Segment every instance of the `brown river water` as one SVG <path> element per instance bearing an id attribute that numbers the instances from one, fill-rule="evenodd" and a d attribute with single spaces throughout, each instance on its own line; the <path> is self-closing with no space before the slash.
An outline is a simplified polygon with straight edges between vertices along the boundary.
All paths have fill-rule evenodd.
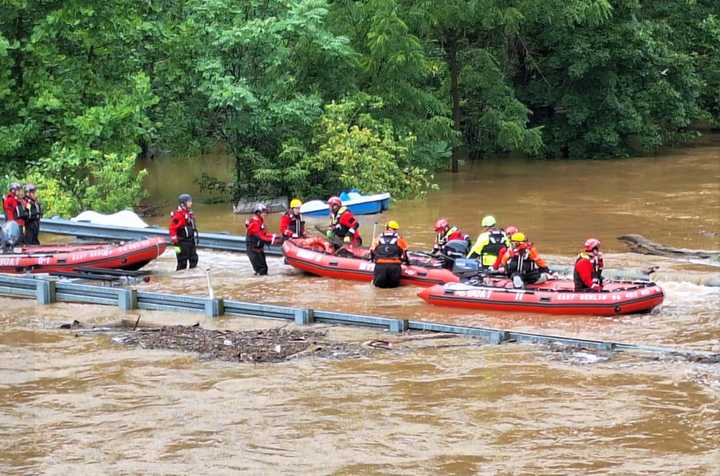
<path id="1" fill-rule="evenodd" d="M 547 347 L 511 344 L 490 347 L 472 339 L 459 338 L 401 343 L 363 359 L 339 360 L 312 358 L 279 364 L 241 364 L 202 361 L 192 354 L 122 347 L 105 335 L 88 335 L 56 330 L 59 324 L 77 319 L 86 324 L 104 324 L 138 316 L 103 307 L 60 304 L 42 308 L 29 301 L 0 298 L 0 474 L 495 474 L 673 474 L 720 475 L 720 366 L 622 353 L 608 358 L 585 352 L 558 352 Z M 463 311 L 428 306 L 416 297 L 417 289 L 378 290 L 368 284 L 308 277 L 270 257 L 270 276 L 253 278 L 246 255 L 200 250 L 201 269 L 174 273 L 175 259 L 169 252 L 148 267 L 156 273 L 144 289 L 203 295 L 208 293 L 205 268 L 209 268 L 215 294 L 242 300 L 419 319 L 720 352 L 720 289 L 698 285 L 719 268 L 627 253 L 615 237 L 623 233 L 640 233 L 658 242 L 689 248 L 720 249 L 720 136 L 709 136 L 694 146 L 665 152 L 657 156 L 618 161 L 544 162 L 509 159 L 468 164 L 459 175 L 438 175 L 439 190 L 421 199 L 398 202 L 383 216 L 361 218 L 364 236 L 369 237 L 374 223 L 396 218 L 412 247 L 427 248 L 432 240 L 432 222 L 443 215 L 476 237 L 483 214 L 493 213 L 502 224 L 515 224 L 525 231 L 551 263 L 570 263 L 583 240 L 591 235 L 603 240 L 608 267 L 660 265 L 657 279 L 666 291 L 665 303 L 650 314 L 615 318 L 572 317 Z M 148 163 L 148 189 L 157 202 L 170 201 L 181 191 L 199 192 L 191 179 L 202 171 L 228 177 L 231 163 L 223 156 L 210 156 L 203 162 L 160 160 Z M 286 325 L 277 321 L 232 318 L 208 319 L 198 315 L 141 311 L 144 323 L 195 324 L 224 330 Z M 243 233 L 245 217 L 232 215 L 228 206 L 195 204 L 201 230 Z M 396 337 L 371 329 L 316 326 L 339 340 L 358 342 Z M 270 229 L 276 229 L 279 216 L 270 217 Z M 149 220 L 165 226 L 166 215 Z"/>

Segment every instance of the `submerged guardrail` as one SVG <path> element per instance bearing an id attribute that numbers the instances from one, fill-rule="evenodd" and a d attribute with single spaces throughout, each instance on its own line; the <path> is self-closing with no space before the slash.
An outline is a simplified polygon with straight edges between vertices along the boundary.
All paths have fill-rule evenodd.
<path id="1" fill-rule="evenodd" d="M 141 228 L 135 228 L 93 224 L 86 222 L 79 222 L 58 218 L 41 219 L 41 233 L 48 233 L 73 236 L 84 239 L 97 240 L 118 240 L 122 241 L 139 240 L 151 237 L 169 237 L 169 232 L 164 229 L 155 227 Z M 200 233 L 198 247 L 203 248 L 234 252 L 246 252 L 247 248 L 245 237 L 226 233 Z M 634 269 L 617 269 L 605 268 L 604 275 L 607 279 L 622 280 L 650 280 L 649 275 L 645 271 Z M 714 275 L 703 280 L 702 285 L 720 287 L 720 275 Z M 283 256 L 282 248 L 278 246 L 265 246 L 266 255 L 275 256 Z M 572 274 L 572 266 L 555 265 L 554 270 L 564 274 Z M 0 223 L 4 223 L 5 219 L 4 215 L 0 214 Z"/>
<path id="2" fill-rule="evenodd" d="M 396 333 L 412 330 L 455 334 L 481 338 L 492 344 L 501 344 L 507 342 L 558 344 L 580 348 L 609 351 L 634 351 L 675 355 L 695 360 L 720 361 L 720 354 L 658 346 L 647 346 L 638 344 L 557 336 L 491 328 L 464 326 L 442 323 L 325 311 L 276 305 L 253 303 L 219 298 L 139 291 L 137 289 L 80 284 L 43 276 L 21 276 L 0 274 L 0 295 L 35 299 L 38 304 L 51 304 L 57 302 L 67 302 L 117 306 L 126 311 L 137 309 L 160 310 L 200 313 L 210 317 L 227 316 L 243 316 L 294 321 L 298 325 L 308 325 L 316 322 L 321 323 L 362 326 L 386 329 Z"/>
<path id="3" fill-rule="evenodd" d="M 127 241 L 132 240 L 140 240 L 150 237 L 170 237 L 167 229 L 154 227 L 138 228 L 94 224 L 86 222 L 79 222 L 58 218 L 42 218 L 41 223 L 41 232 L 73 236 L 84 239 L 113 240 Z M 200 232 L 198 247 L 225 251 L 246 252 L 247 248 L 245 237 L 226 233 L 208 233 Z M 282 249 L 277 246 L 269 246 L 265 248 L 267 255 L 282 256 Z M 0 214 L 0 223 L 4 223 L 5 217 Z"/>

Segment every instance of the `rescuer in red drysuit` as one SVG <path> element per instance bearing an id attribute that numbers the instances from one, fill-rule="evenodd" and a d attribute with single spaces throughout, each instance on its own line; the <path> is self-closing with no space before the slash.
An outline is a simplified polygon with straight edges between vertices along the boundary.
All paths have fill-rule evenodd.
<path id="1" fill-rule="evenodd" d="M 276 243 L 280 237 L 275 234 L 269 234 L 266 230 L 266 226 L 264 222 L 264 216 L 267 216 L 268 210 L 267 206 L 263 204 L 257 204 L 253 210 L 253 214 L 246 222 L 247 233 L 246 238 L 247 253 L 255 274 L 260 276 L 267 275 L 268 269 L 264 249 L 265 244 L 271 245 Z"/>
<path id="2" fill-rule="evenodd" d="M 342 205 L 342 202 L 339 197 L 334 196 L 329 198 L 327 202 L 330 210 L 331 223 L 327 235 L 328 239 L 336 238 L 341 239 L 344 244 L 350 244 L 354 246 L 362 246 L 362 239 L 359 232 L 359 223 L 350 210 Z M 337 248 L 339 248 L 338 244 L 332 243 Z"/>
<path id="3" fill-rule="evenodd" d="M 604 260 L 599 248 L 601 241 L 591 238 L 584 242 L 584 249 L 577 257 L 574 269 L 574 275 L 575 291 L 589 290 L 594 291 L 601 291 L 603 282 L 602 273 L 604 266 Z"/>
<path id="4" fill-rule="evenodd" d="M 192 197 L 188 194 L 182 193 L 178 198 L 179 204 L 176 210 L 171 213 L 171 219 L 169 227 L 170 237 L 171 243 L 175 246 L 176 250 L 177 265 L 176 270 L 184 270 L 189 266 L 190 269 L 197 267 L 199 257 L 196 250 L 199 239 L 196 221 L 194 216 L 191 210 L 192 206 Z"/>

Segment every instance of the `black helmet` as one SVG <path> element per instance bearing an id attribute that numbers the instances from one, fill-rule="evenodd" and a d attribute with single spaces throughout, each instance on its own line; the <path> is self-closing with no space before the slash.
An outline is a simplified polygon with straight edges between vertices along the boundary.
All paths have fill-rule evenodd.
<path id="1" fill-rule="evenodd" d="M 9 191 L 16 191 L 22 189 L 22 185 L 16 182 L 14 182 L 9 185 Z"/>
<path id="2" fill-rule="evenodd" d="M 25 185 L 25 192 L 28 193 L 35 192 L 37 189 L 36 185 L 32 184 L 33 183 L 29 183 Z"/>
<path id="3" fill-rule="evenodd" d="M 184 204 L 185 204 L 192 201 L 192 196 L 186 193 L 183 193 L 179 195 L 178 198 L 179 203 Z"/>
<path id="4" fill-rule="evenodd" d="M 261 203 L 257 203 L 254 207 L 253 209 L 253 213 L 257 214 L 258 213 L 264 213 L 268 212 L 268 208 L 265 204 Z"/>

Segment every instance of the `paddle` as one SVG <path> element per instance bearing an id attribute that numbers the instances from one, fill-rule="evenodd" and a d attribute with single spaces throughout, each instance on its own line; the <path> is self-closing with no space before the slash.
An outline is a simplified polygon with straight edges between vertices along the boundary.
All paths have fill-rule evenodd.
<path id="1" fill-rule="evenodd" d="M 336 255 L 342 250 L 344 250 L 347 244 L 340 238 L 334 235 L 334 234 L 328 237 L 326 233 L 329 229 L 316 224 L 315 229 L 322 234 L 322 237 L 328 240 L 331 244 L 337 248 L 334 253 Z"/>

